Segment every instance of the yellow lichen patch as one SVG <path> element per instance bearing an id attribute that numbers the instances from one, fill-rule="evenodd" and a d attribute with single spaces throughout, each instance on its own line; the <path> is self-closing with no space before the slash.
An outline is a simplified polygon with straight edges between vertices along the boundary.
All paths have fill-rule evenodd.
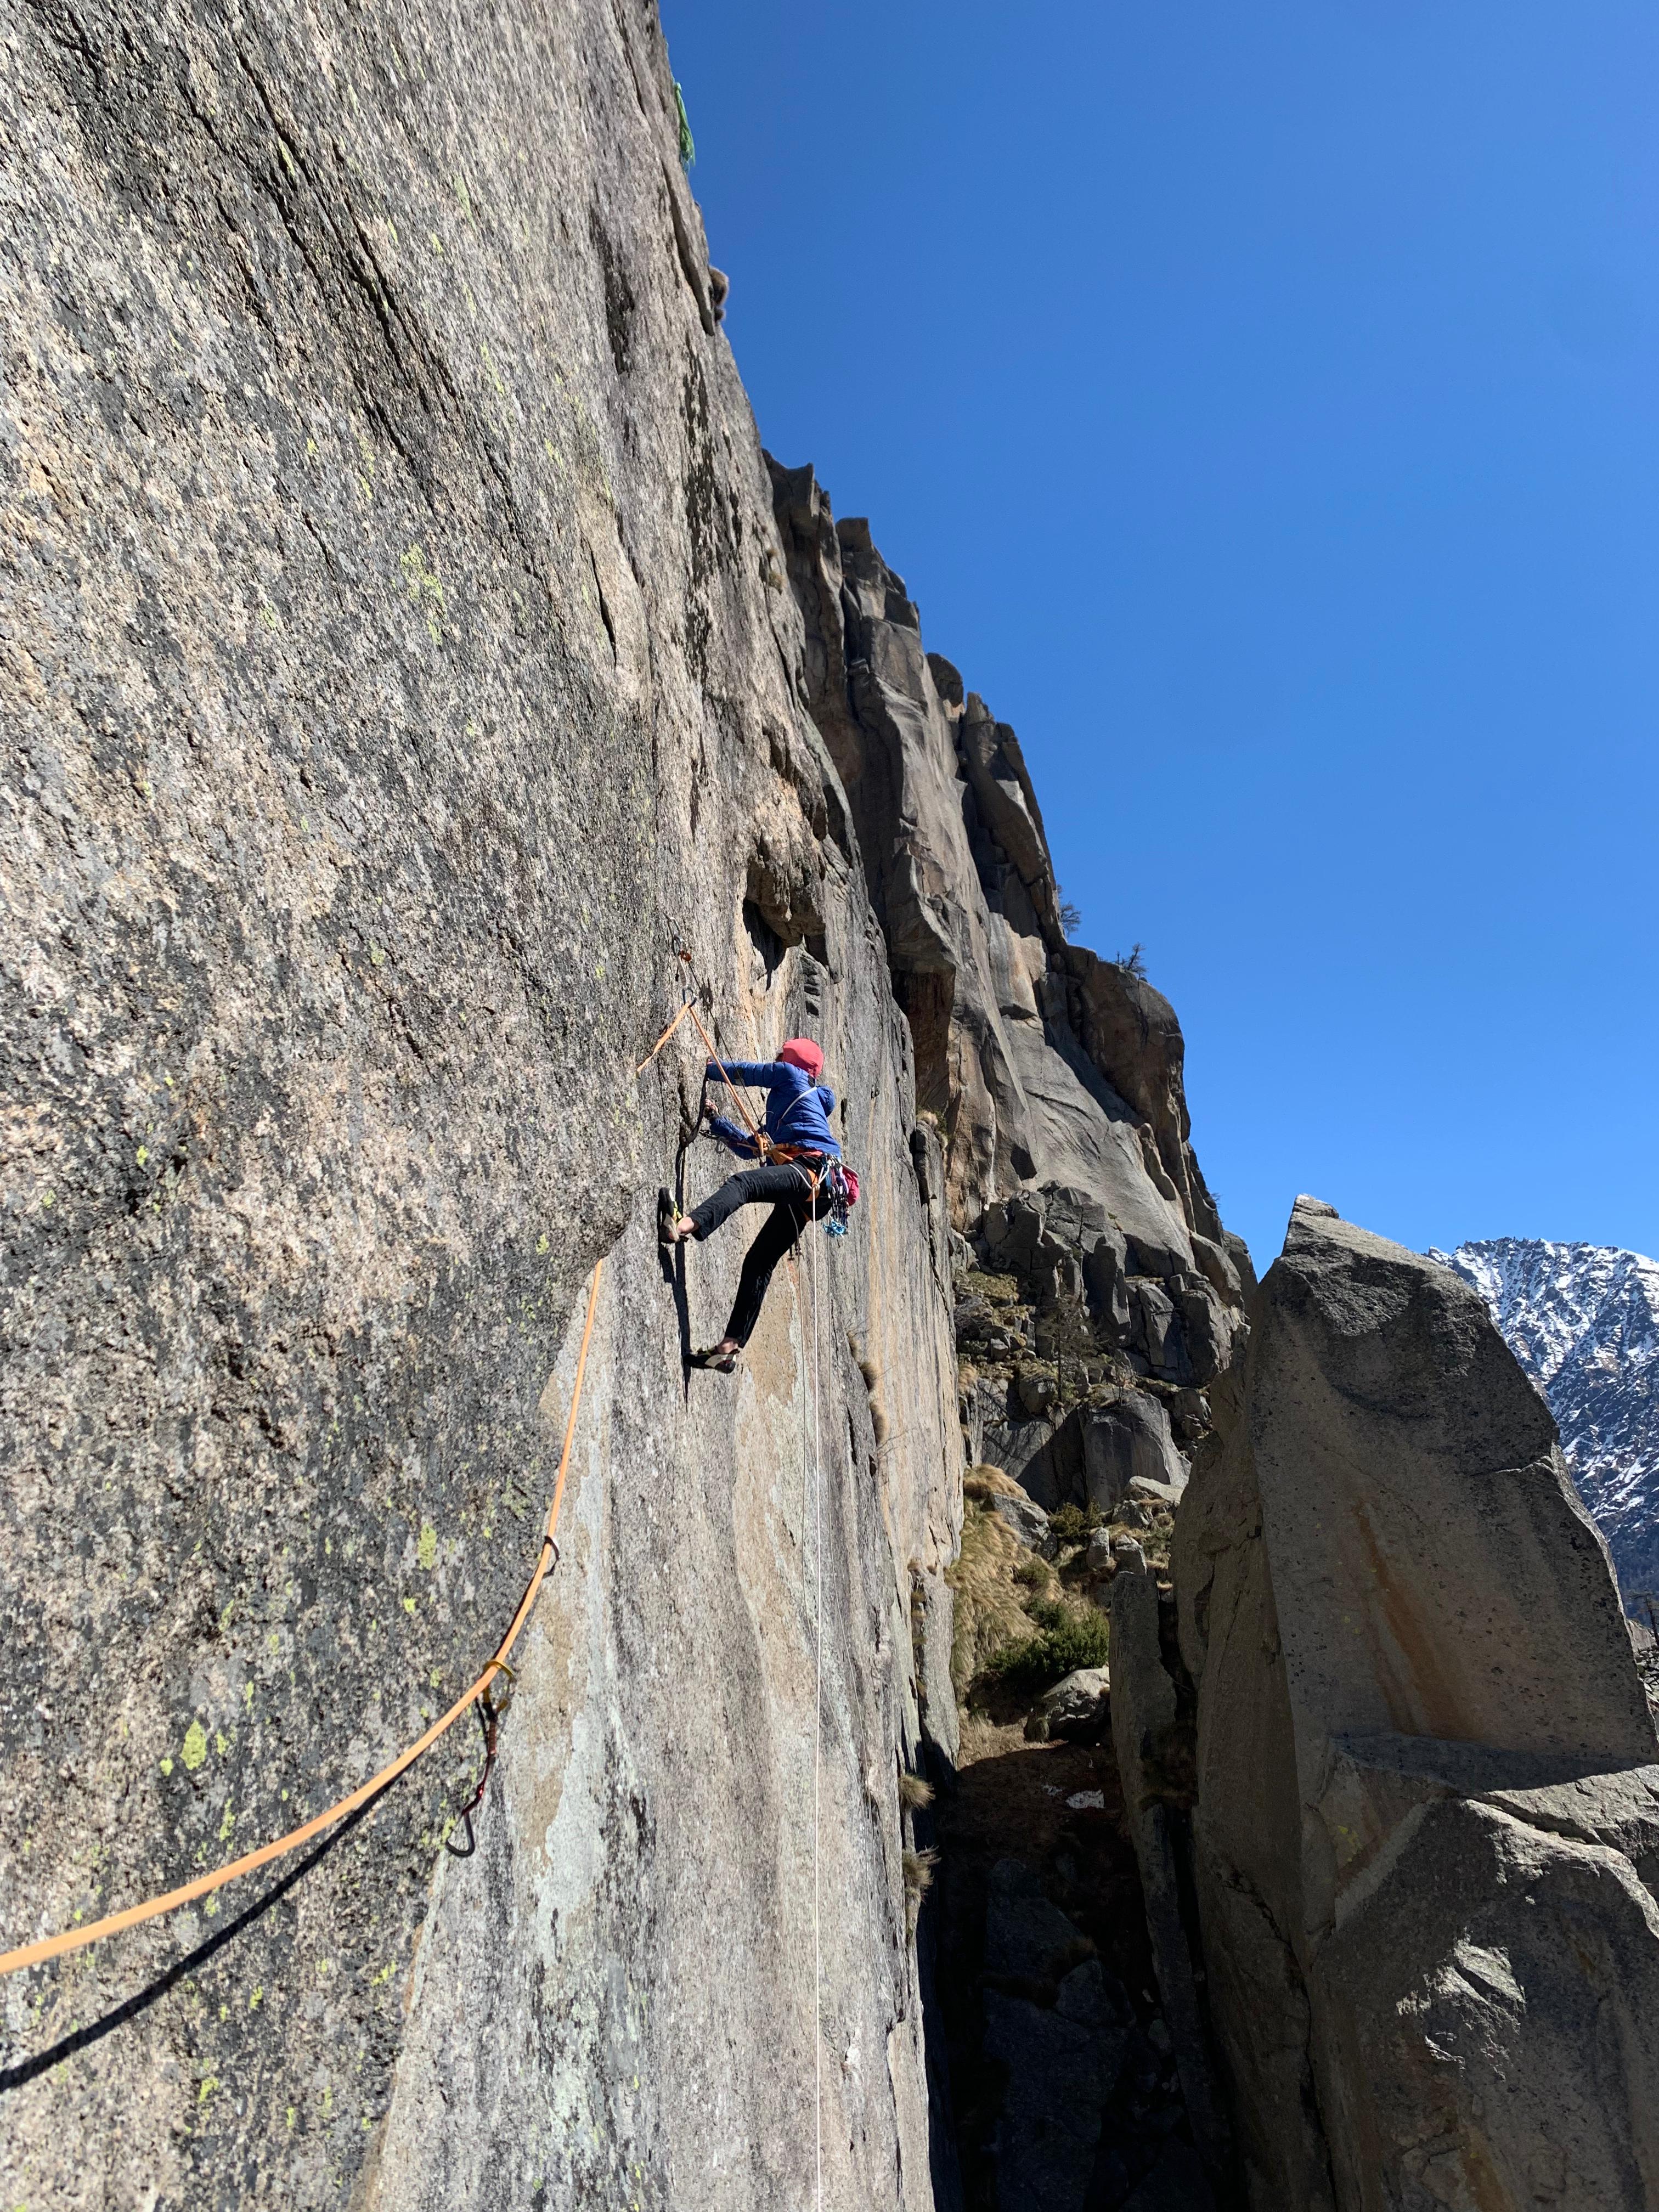
<path id="1" fill-rule="evenodd" d="M 207 1756 L 208 1742 L 206 1733 L 199 1721 L 193 1720 L 186 1732 L 181 1751 L 182 1761 L 187 1771 L 195 1771 L 202 1766 Z"/>
<path id="2" fill-rule="evenodd" d="M 435 1562 L 438 1539 L 435 1527 L 428 1521 L 422 1528 L 416 1547 L 417 1565 L 423 1570 L 431 1570 Z"/>
<path id="3" fill-rule="evenodd" d="M 444 611 L 444 589 L 435 567 L 428 568 L 422 546 L 418 543 L 411 544 L 399 558 L 410 596 L 423 607 L 428 632 L 434 644 L 441 641 L 441 630 L 439 617 Z"/>

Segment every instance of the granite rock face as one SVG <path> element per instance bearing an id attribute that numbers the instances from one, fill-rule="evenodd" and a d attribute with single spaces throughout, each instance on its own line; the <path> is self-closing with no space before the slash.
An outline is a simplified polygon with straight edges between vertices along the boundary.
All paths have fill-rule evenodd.
<path id="1" fill-rule="evenodd" d="M 1302 1200 L 1254 1306 L 1249 1360 L 1217 1390 L 1217 1434 L 1202 1449 L 1175 1528 L 1181 1656 L 1197 1687 L 1196 1876 L 1209 1995 L 1254 2205 L 1267 2207 L 1610 2206 L 1642 2206 L 1659 2186 L 1659 2052 L 1650 2032 L 1659 1929 L 1651 1879 L 1658 1782 L 1654 1733 L 1602 1543 L 1568 1481 L 1548 1411 L 1507 1351 L 1476 1294 L 1446 1271 Z"/>
<path id="2" fill-rule="evenodd" d="M 637 0 L 571 0 L 548 12 L 149 6 L 21 4 L 5 12 L 0 505 L 3 1079 L 3 1751 L 12 1814 L 0 1839 L 0 1940 L 10 1944 L 142 1898 L 289 1827 L 375 1771 L 473 1677 L 536 1559 L 591 1268 L 609 1254 L 556 1572 L 538 1606 L 471 1858 L 443 1848 L 482 1761 L 470 1723 L 316 1861 L 3 1986 L 5 2201 L 58 2207 L 754 2205 L 805 2200 L 821 2070 L 827 2203 L 928 2205 L 928 2103 L 898 1784 L 927 1727 L 953 1742 L 940 1584 L 961 1510 L 943 1152 L 915 1110 L 914 1059 L 842 784 L 796 684 L 805 645 L 748 407 L 714 312 L 700 221 L 678 163 L 673 87 L 653 9 Z M 680 1152 L 702 1073 L 690 1025 L 635 1079 L 691 973 L 726 1047 L 758 1057 L 803 1028 L 822 1036 L 865 1193 L 851 1237 L 780 1278 L 740 1377 L 685 1376 L 680 1354 L 722 1324 L 747 1224 L 662 1276 L 652 1227 L 659 1182 L 701 1195 L 723 1170 L 708 1146 Z M 818 1744 L 823 1968 L 815 1998 L 814 1743 Z"/>
<path id="3" fill-rule="evenodd" d="M 1308 1204 L 1265 1285 L 1218 1219 L 1190 1147 L 1176 1017 L 1138 971 L 1073 945 L 1019 742 L 937 654 L 865 526 L 760 451 L 678 148 L 673 79 L 647 0 L 568 0 L 534 18 L 483 11 L 12 0 L 0 86 L 0 705 L 10 742 L 0 769 L 0 1392 L 4 1413 L 0 1942 L 95 1917 L 276 1836 L 374 1773 L 476 1674 L 536 1559 L 594 1263 L 606 1261 L 560 1540 L 480 1812 L 458 1826 L 483 1756 L 464 1728 L 354 1827 L 212 1905 L 0 1986 L 0 2174 L 11 2203 L 84 2208 L 754 2208 L 808 2202 L 821 2087 L 826 2205 L 912 2212 L 956 2201 L 915 1881 L 927 1850 L 917 1778 L 962 1753 L 950 1668 L 964 1443 L 1022 1540 L 1057 1552 L 1048 1510 L 1093 1504 L 1174 1532 L 1180 1658 L 1147 1554 L 1117 1534 L 1111 1718 L 1127 1807 L 1120 1831 L 1089 1743 L 1019 1744 L 1080 1784 L 1056 1803 L 1005 1770 L 980 1790 L 986 1832 L 1018 1831 L 975 1929 L 975 2063 L 1003 2086 L 979 2129 L 999 2203 L 1156 2207 L 1224 2197 L 1225 2134 L 1197 2063 L 1212 2046 L 1258 2206 L 1638 2206 L 1654 2193 L 1659 1763 L 1601 1545 L 1564 1480 L 1553 1428 L 1470 1291 Z M 819 1036 L 865 1195 L 843 1243 L 811 1236 L 731 1381 L 684 1364 L 724 1323 L 748 1223 L 665 1266 L 653 1237 L 656 1187 L 705 1195 L 724 1162 L 692 1138 L 704 1060 L 688 1024 L 635 1074 L 687 988 L 727 1051 L 759 1059 L 797 1030 Z M 1136 1944 L 1094 1910 L 1098 1868 L 1146 1915 L 1164 1997 L 1153 2026 Z"/>
<path id="4" fill-rule="evenodd" d="M 1141 1392 L 1129 1392 L 1091 1415 L 1085 1423 L 1083 1441 L 1085 1488 L 1088 1502 L 1107 1514 L 1139 1484 L 1150 1484 L 1155 1491 L 1180 1494 L 1188 1481 L 1188 1467 L 1176 1447 L 1168 1412 L 1161 1401 Z"/>

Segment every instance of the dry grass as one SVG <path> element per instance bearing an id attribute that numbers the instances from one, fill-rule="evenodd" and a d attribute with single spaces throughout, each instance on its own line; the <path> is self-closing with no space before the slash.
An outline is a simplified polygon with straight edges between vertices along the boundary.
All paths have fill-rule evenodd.
<path id="1" fill-rule="evenodd" d="M 932 1883 L 939 1855 L 937 1850 L 930 1848 L 920 1850 L 904 1850 L 902 1857 L 902 1880 L 906 1899 L 908 1932 L 914 1937 L 921 1902 Z"/>
<path id="2" fill-rule="evenodd" d="M 963 1488 L 965 1497 L 986 1499 L 1000 1495 L 1024 1498 L 1027 1495 L 1021 1485 L 1001 1468 L 990 1464 L 981 1464 L 968 1468 L 963 1474 Z"/>
<path id="3" fill-rule="evenodd" d="M 933 1786 L 922 1776 L 907 1771 L 900 1773 L 898 1791 L 901 1805 L 914 1811 L 925 1809 L 933 1803 L 934 1796 Z"/>
<path id="4" fill-rule="evenodd" d="M 902 1854 L 902 1870 L 905 1888 L 918 1899 L 931 1886 L 939 1857 L 939 1852 L 932 1848 L 921 1850 L 905 1850 Z"/>
<path id="5" fill-rule="evenodd" d="M 1009 1640 L 1030 1633 L 1030 1624 L 1015 1571 L 1032 1556 L 1004 1521 L 970 1493 L 966 1499 L 960 1552 L 945 1577 L 955 1595 L 951 1674 L 959 1703 L 965 1701 L 968 1686 L 994 1651 Z"/>

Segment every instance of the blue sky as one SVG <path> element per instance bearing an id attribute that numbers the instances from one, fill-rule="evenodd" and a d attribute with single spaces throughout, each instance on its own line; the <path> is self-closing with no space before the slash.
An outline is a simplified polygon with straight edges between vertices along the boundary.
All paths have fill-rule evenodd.
<path id="1" fill-rule="evenodd" d="M 1203 0 L 991 7 L 972 0 L 792 9 L 751 0 L 665 0 L 664 20 L 697 142 L 692 181 L 732 292 L 726 326 L 769 450 L 816 465 L 841 514 L 863 514 L 921 607 L 925 635 L 1021 734 L 1084 940 L 1110 954 L 1138 942 L 1185 1026 L 1195 1146 L 1226 1217 L 1265 1265 L 1301 1188 L 1413 1246 L 1508 1233 L 1617 1243 L 1659 1255 L 1659 1007 L 1653 945 L 1659 901 L 1659 11 L 1647 0 Z"/>

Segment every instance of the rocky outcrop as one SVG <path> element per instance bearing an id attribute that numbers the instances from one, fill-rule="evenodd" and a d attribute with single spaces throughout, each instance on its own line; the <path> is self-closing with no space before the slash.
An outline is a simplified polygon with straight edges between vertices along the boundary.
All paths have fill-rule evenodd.
<path id="1" fill-rule="evenodd" d="M 713 308 L 701 223 L 677 160 L 674 90 L 653 8 L 579 0 L 538 14 L 91 4 L 9 10 L 0 114 L 5 171 L 0 681 L 3 720 L 3 1667 L 0 1941 L 9 1945 L 142 1898 L 288 1828 L 373 1772 L 471 1680 L 525 1585 L 568 1404 L 585 1283 L 609 1255 L 556 1569 L 539 1602 L 471 1858 L 451 1826 L 482 1765 L 469 1724 L 332 1846 L 191 1912 L 3 1984 L 7 2203 L 773 2207 L 808 2197 L 820 2079 L 827 2204 L 927 2206 L 930 2125 L 900 1781 L 951 1729 L 940 1572 L 956 1548 L 960 1465 L 940 1146 L 915 1110 L 914 1062 L 842 785 L 795 684 L 805 647 L 748 406 Z M 690 973 L 723 1041 L 754 1056 L 802 1028 L 822 1036 L 866 1194 L 845 1244 L 779 1281 L 741 1376 L 685 1376 L 682 1350 L 718 1331 L 744 1238 L 737 1227 L 665 1281 L 653 1236 L 657 1184 L 707 1190 L 721 1167 L 683 1140 L 702 1076 L 690 1026 L 635 1080 Z"/>
<path id="2" fill-rule="evenodd" d="M 1602 1544 L 1567 1480 L 1549 1413 L 1504 1347 L 1478 1297 L 1449 1273 L 1302 1200 L 1255 1304 L 1247 1365 L 1218 1389 L 1218 1434 L 1202 1449 L 1175 1531 L 1181 1656 L 1197 1687 L 1196 1875 L 1208 1989 L 1254 2203 L 1260 2208 L 1554 2204 L 1638 2208 L 1659 2187 L 1659 2051 L 1650 2026 L 1659 1959 L 1659 1911 L 1650 1887 L 1659 1794 L 1654 1733 Z"/>
<path id="3" fill-rule="evenodd" d="M 883 922 L 894 991 L 915 1040 L 919 1110 L 940 1137 L 951 1232 L 960 1419 L 975 1501 L 956 1579 L 961 1692 L 988 1703 L 1028 1751 L 971 1747 L 989 1765 L 1097 1741 L 1108 1725 L 1099 1669 L 1012 1695 L 987 1662 L 1040 1622 L 1107 1603 L 1115 1538 L 1134 1527 L 1163 1566 L 1192 1450 L 1209 1431 L 1209 1389 L 1231 1373 L 1243 1349 L 1249 1255 L 1220 1225 L 1192 1152 L 1182 1085 L 1182 1039 L 1172 1010 L 1130 962 L 1106 962 L 1068 942 L 1038 802 L 1018 740 L 944 659 L 924 650 L 916 607 L 858 519 L 837 523 L 811 471 L 773 465 L 776 518 L 806 631 L 799 684 L 841 776 L 872 906 Z M 945 1973 L 969 2021 L 951 2022 L 967 2080 L 963 2158 L 971 2202 L 1024 2204 L 1034 2185 L 1050 2212 L 1206 2202 L 1207 2176 L 1231 2165 L 1213 2101 L 1193 2107 L 1184 2086 L 1209 2077 L 1190 2054 L 1155 2095 L 1126 2061 L 1115 2124 L 1098 2127 L 1061 2058 L 1082 2026 L 1002 1995 L 969 1996 Z M 980 1925 L 951 1863 L 961 1829 L 945 1819 L 945 1928 L 971 1954 Z M 1068 1895 L 1067 1866 L 1022 1859 L 1022 1877 Z M 1060 1568 L 1054 1580 L 1007 1556 L 1021 1542 Z M 1164 1987 L 1166 2050 L 1184 1997 Z M 1016 2063 L 1010 2020 L 1021 2021 L 1029 2054 Z"/>
<path id="4" fill-rule="evenodd" d="M 916 609 L 859 519 L 837 524 L 811 471 L 772 466 L 777 520 L 806 629 L 798 681 L 847 791 L 872 901 L 884 927 L 895 991 L 915 1037 L 918 1105 L 942 1130 L 951 1218 L 992 1272 L 1027 1283 L 1036 1302 L 1089 1302 L 1101 1335 L 1137 1370 L 1177 1385 L 1203 1382 L 1227 1366 L 1241 1299 L 1242 1248 L 1224 1235 L 1193 1153 L 1182 1081 L 1183 1041 L 1172 1009 L 1130 963 L 1111 963 L 1068 942 L 1041 812 L 1018 739 L 939 655 L 924 651 Z"/>

